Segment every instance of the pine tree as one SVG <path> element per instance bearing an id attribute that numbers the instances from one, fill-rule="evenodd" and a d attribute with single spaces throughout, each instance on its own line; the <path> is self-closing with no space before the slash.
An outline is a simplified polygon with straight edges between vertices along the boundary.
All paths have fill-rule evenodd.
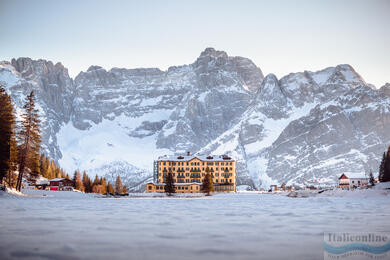
<path id="1" fill-rule="evenodd" d="M 85 192 L 87 193 L 91 193 L 92 191 L 92 185 L 91 181 L 89 177 L 84 170 L 83 174 L 83 178 L 82 180 Z"/>
<path id="2" fill-rule="evenodd" d="M 212 178 L 211 176 L 209 167 L 206 167 L 206 174 L 203 180 L 202 184 L 202 188 L 203 192 L 207 193 L 208 197 L 212 191 L 213 193 L 213 187 Z"/>
<path id="3" fill-rule="evenodd" d="M 111 183 L 109 182 L 107 186 L 107 193 L 113 194 L 114 193 L 114 189 Z"/>
<path id="4" fill-rule="evenodd" d="M 384 180 L 385 163 L 386 161 L 386 153 L 383 153 L 382 161 L 381 161 L 379 169 L 378 178 L 379 182 L 383 182 Z"/>
<path id="5" fill-rule="evenodd" d="M 10 158 L 9 171 L 8 170 L 6 181 L 9 187 L 11 187 L 16 188 L 17 178 L 18 177 L 16 171 L 17 171 L 18 163 L 18 148 L 17 143 L 15 137 L 15 135 L 14 134 L 11 138 L 10 154 Z"/>
<path id="6" fill-rule="evenodd" d="M 126 193 L 124 194 L 128 193 L 128 191 L 127 186 L 123 186 L 122 189 L 122 193 Z"/>
<path id="7" fill-rule="evenodd" d="M 105 178 L 101 178 L 100 180 L 100 184 L 102 188 L 101 194 L 105 194 L 107 193 L 107 189 L 106 180 Z"/>
<path id="8" fill-rule="evenodd" d="M 369 176 L 369 180 L 370 186 L 375 186 L 375 179 L 373 174 L 371 170 L 370 172 Z"/>
<path id="9" fill-rule="evenodd" d="M 383 174 L 383 182 L 389 182 L 390 180 L 390 147 L 389 145 L 387 153 L 385 157 Z"/>
<path id="10" fill-rule="evenodd" d="M 25 104 L 23 108 L 24 110 L 21 130 L 19 131 L 18 136 L 19 142 L 21 143 L 20 156 L 19 170 L 19 174 L 16 187 L 18 191 L 20 191 L 24 172 L 26 167 L 32 159 L 33 162 L 39 153 L 41 140 L 40 133 L 39 125 L 40 123 L 38 111 L 35 107 L 35 102 L 34 93 L 35 92 L 31 91 L 30 95 L 27 96 Z"/>
<path id="11" fill-rule="evenodd" d="M 117 175 L 115 186 L 115 193 L 122 193 L 122 182 L 120 176 L 121 175 Z"/>
<path id="12" fill-rule="evenodd" d="M 4 177 L 9 186 L 14 186 L 9 184 L 13 179 L 12 177 L 15 170 L 15 166 L 17 158 L 16 144 L 15 139 L 15 122 L 14 109 L 12 103 L 11 97 L 7 94 L 4 88 L 0 88 L 0 184 L 3 183 Z"/>
<path id="13" fill-rule="evenodd" d="M 84 186 L 81 178 L 81 174 L 80 171 L 76 171 L 75 174 L 74 185 L 75 183 L 75 189 L 80 191 L 84 191 Z"/>
<path id="14" fill-rule="evenodd" d="M 100 181 L 96 173 L 95 178 L 92 184 L 92 190 L 94 190 L 94 187 L 99 185 L 100 183 Z M 99 193 L 100 192 L 96 192 L 92 191 L 95 193 Z M 95 189 L 96 191 L 96 188 Z"/>
<path id="15" fill-rule="evenodd" d="M 30 152 L 29 157 L 28 155 L 29 159 L 26 164 L 26 165 L 30 170 L 30 181 L 33 181 L 41 174 L 40 169 L 40 156 L 39 151 L 37 152 Z"/>
<path id="16" fill-rule="evenodd" d="M 172 172 L 170 171 L 169 171 L 166 178 L 165 179 L 165 185 L 164 190 L 167 194 L 168 196 L 172 196 L 173 193 L 175 193 L 174 181 Z"/>

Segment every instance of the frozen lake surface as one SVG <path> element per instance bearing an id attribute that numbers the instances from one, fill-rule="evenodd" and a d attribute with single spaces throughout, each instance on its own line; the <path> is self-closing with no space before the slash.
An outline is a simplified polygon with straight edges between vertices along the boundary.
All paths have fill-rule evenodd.
<path id="1" fill-rule="evenodd" d="M 356 231 L 390 231 L 390 196 L 383 196 L 364 198 L 341 198 L 333 197 L 291 198 L 280 195 L 260 194 L 220 194 L 210 197 L 192 198 L 98 198 L 93 195 L 71 192 L 28 191 L 32 196 L 20 197 L 4 194 L 0 196 L 0 259 L 184 259 L 323 259 L 323 233 L 329 231 L 349 232 Z"/>

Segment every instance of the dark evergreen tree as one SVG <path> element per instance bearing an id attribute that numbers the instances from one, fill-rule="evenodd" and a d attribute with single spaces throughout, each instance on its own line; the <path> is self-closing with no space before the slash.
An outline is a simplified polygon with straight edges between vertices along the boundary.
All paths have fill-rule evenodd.
<path id="1" fill-rule="evenodd" d="M 168 196 L 172 196 L 173 193 L 175 193 L 174 181 L 172 172 L 170 171 L 169 171 L 165 179 L 165 185 L 164 189 L 165 193 L 167 193 Z"/>
<path id="2" fill-rule="evenodd" d="M 15 131 L 15 120 L 14 111 L 12 103 L 11 98 L 6 92 L 4 88 L 0 88 L 0 184 L 3 183 L 4 178 L 7 177 L 5 181 L 13 179 L 8 176 L 12 175 L 15 168 L 16 159 L 15 156 L 16 152 Z"/>
<path id="3" fill-rule="evenodd" d="M 16 188 L 19 192 L 21 190 L 21 186 L 24 172 L 26 167 L 31 164 L 34 168 L 35 171 L 40 166 L 35 165 L 35 161 L 38 157 L 40 149 L 40 145 L 41 141 L 39 125 L 40 123 L 38 111 L 35 107 L 35 100 L 34 93 L 35 92 L 31 91 L 30 95 L 27 96 L 25 105 L 23 106 L 24 111 L 22 115 L 22 124 L 21 129 L 18 134 L 19 143 L 21 144 L 20 152 L 19 173 Z"/>
<path id="4" fill-rule="evenodd" d="M 83 174 L 83 178 L 82 180 L 85 192 L 87 193 L 91 193 L 92 191 L 92 185 L 91 181 L 89 177 L 84 170 Z"/>
<path id="5" fill-rule="evenodd" d="M 375 179 L 373 175 L 372 171 L 370 171 L 369 180 L 370 186 L 375 186 Z"/>
<path id="6" fill-rule="evenodd" d="M 122 193 L 122 182 L 119 174 L 118 174 L 116 179 L 115 188 L 115 193 Z"/>
<path id="7" fill-rule="evenodd" d="M 385 157 L 384 167 L 383 180 L 385 182 L 389 182 L 390 180 L 390 147 L 389 145 L 387 153 Z"/>
<path id="8" fill-rule="evenodd" d="M 207 193 L 208 197 L 212 191 L 213 193 L 213 189 L 212 176 L 211 176 L 209 167 L 206 167 L 206 174 L 203 180 L 202 185 L 202 191 L 206 193 Z"/>
<path id="9" fill-rule="evenodd" d="M 75 171 L 73 175 L 73 176 L 72 180 L 74 185 L 73 186 L 75 189 L 76 187 L 76 181 L 77 171 Z"/>
<path id="10" fill-rule="evenodd" d="M 378 178 L 379 182 L 383 182 L 384 180 L 385 163 L 386 161 L 386 153 L 383 153 L 383 155 L 379 168 Z"/>

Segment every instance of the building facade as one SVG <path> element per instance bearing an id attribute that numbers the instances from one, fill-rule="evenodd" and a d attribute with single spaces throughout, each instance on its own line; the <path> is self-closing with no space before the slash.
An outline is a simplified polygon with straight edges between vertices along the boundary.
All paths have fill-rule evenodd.
<path id="1" fill-rule="evenodd" d="M 50 190 L 61 191 L 73 191 L 73 188 L 74 184 L 72 180 L 69 180 L 65 178 L 57 178 L 49 180 L 49 188 Z"/>
<path id="2" fill-rule="evenodd" d="M 367 187 L 369 183 L 369 178 L 368 178 L 364 176 L 355 176 L 352 178 L 347 177 L 347 175 L 343 174 L 339 177 L 339 181 L 338 186 L 340 188 L 346 189 L 350 189 L 362 187 Z"/>
<path id="3" fill-rule="evenodd" d="M 147 183 L 147 192 L 164 192 L 165 179 L 169 172 L 172 172 L 174 181 L 175 191 L 178 193 L 192 193 L 201 192 L 203 180 L 206 174 L 206 169 L 208 168 L 212 178 L 214 192 L 236 192 L 236 161 L 226 155 L 212 156 L 192 155 L 188 154 L 185 156 L 163 156 L 154 162 L 154 183 Z"/>

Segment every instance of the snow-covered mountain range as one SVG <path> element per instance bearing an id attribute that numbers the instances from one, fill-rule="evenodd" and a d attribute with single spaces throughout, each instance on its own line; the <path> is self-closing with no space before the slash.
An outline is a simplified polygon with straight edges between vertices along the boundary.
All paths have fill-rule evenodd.
<path id="1" fill-rule="evenodd" d="M 230 57 L 224 52 L 207 47 L 193 64 L 171 67 L 165 71 L 154 68 L 127 69 L 113 68 L 108 71 L 98 66 L 91 66 L 86 72 L 82 72 L 73 79 L 69 77 L 67 69 L 60 63 L 54 64 L 50 61 L 21 58 L 0 62 L 0 82 L 12 96 L 16 107 L 21 108 L 25 95 L 34 89 L 42 118 L 44 151 L 70 173 L 77 169 L 111 178 L 119 173 L 132 190 L 142 190 L 146 181 L 151 181 L 153 162 L 159 155 L 187 152 L 210 154 L 230 154 L 238 160 L 237 183 L 266 188 L 271 184 L 303 184 L 314 180 L 325 183 L 334 181 L 342 173 L 353 175 L 377 170 L 382 153 L 390 143 L 390 83 L 378 89 L 363 80 L 350 65 L 340 65 L 315 72 L 308 71 L 293 73 L 279 79 L 272 73 L 264 77 L 262 71 L 251 60 L 240 57 Z"/>

